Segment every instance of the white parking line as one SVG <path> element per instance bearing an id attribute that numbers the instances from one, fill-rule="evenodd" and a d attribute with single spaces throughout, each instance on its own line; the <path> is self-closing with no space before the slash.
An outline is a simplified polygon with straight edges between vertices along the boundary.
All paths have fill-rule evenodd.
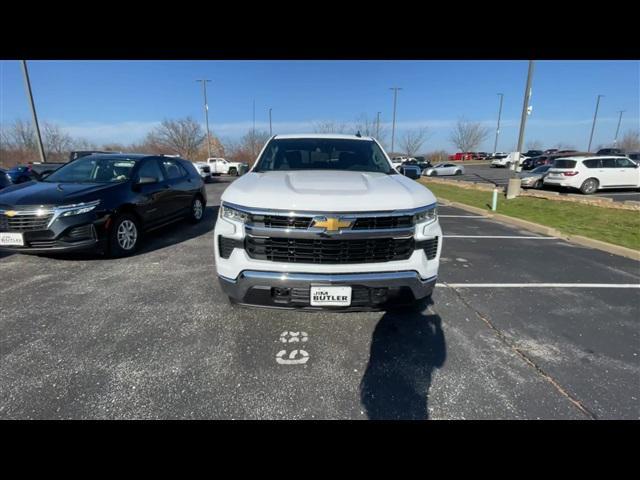
<path id="1" fill-rule="evenodd" d="M 490 217 L 479 215 L 438 215 L 439 218 L 488 218 Z"/>
<path id="2" fill-rule="evenodd" d="M 511 236 L 507 235 L 499 236 L 494 236 L 472 235 L 443 235 L 444 238 L 467 238 L 490 239 L 525 239 L 548 240 L 554 240 L 559 238 L 557 237 L 553 237 L 531 236 Z"/>
<path id="3" fill-rule="evenodd" d="M 604 284 L 582 283 L 438 283 L 435 285 L 439 287 L 458 288 L 627 288 L 640 289 L 640 284 Z"/>

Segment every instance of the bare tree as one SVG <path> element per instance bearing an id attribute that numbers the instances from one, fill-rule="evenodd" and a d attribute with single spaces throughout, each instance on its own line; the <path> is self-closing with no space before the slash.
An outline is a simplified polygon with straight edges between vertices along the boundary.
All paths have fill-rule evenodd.
<path id="1" fill-rule="evenodd" d="M 19 119 L 13 122 L 12 124 L 2 128 L 2 137 L 3 141 L 9 149 L 24 150 L 37 150 L 37 142 L 35 132 L 35 130 L 30 122 Z"/>
<path id="2" fill-rule="evenodd" d="M 575 146 L 567 143 L 561 142 L 559 142 L 553 147 L 559 150 L 571 150 L 575 149 Z"/>
<path id="3" fill-rule="evenodd" d="M 227 140 L 226 144 L 223 148 L 227 153 L 228 158 L 232 160 L 247 163 L 251 166 L 254 162 L 257 156 L 270 136 L 268 131 L 251 130 L 237 141 L 233 141 Z"/>
<path id="4" fill-rule="evenodd" d="M 18 119 L 8 126 L 0 128 L 3 156 L 11 157 L 18 163 L 24 163 L 30 161 L 39 160 L 38 155 L 37 141 L 35 131 L 31 123 Z M 48 162 L 65 161 L 68 157 L 69 152 L 74 149 L 89 149 L 94 147 L 88 141 L 74 138 L 57 125 L 45 122 L 42 129 L 43 144 Z"/>
<path id="5" fill-rule="evenodd" d="M 376 138 L 383 146 L 385 146 L 388 133 L 388 128 L 382 123 L 378 126 L 376 117 L 371 118 L 366 114 L 364 113 L 357 117 L 354 123 L 354 133 L 359 131 L 364 136 L 368 136 Z"/>
<path id="6" fill-rule="evenodd" d="M 451 143 L 457 147 L 460 151 L 465 152 L 475 151 L 489 136 L 490 130 L 479 122 L 471 122 L 464 119 L 457 120 L 457 122 L 453 132 L 451 133 L 450 138 Z"/>
<path id="7" fill-rule="evenodd" d="M 433 151 L 426 154 L 426 159 L 431 163 L 434 165 L 438 163 L 446 162 L 448 159 L 448 153 L 444 150 L 436 150 L 438 151 Z"/>
<path id="8" fill-rule="evenodd" d="M 69 152 L 74 149 L 74 140 L 69 134 L 64 132 L 56 125 L 48 123 L 44 123 L 43 128 L 43 142 L 47 157 L 47 161 L 65 161 L 68 157 Z"/>
<path id="9" fill-rule="evenodd" d="M 167 153 L 176 154 L 188 159 L 192 158 L 197 153 L 200 146 L 205 141 L 206 135 L 199 123 L 189 116 L 185 118 L 176 120 L 163 120 L 160 125 L 153 129 L 148 135 L 145 142 L 148 146 L 153 148 L 158 153 Z"/>
<path id="10" fill-rule="evenodd" d="M 538 140 L 535 140 L 531 141 L 527 141 L 526 146 L 527 150 L 542 150 L 543 146 L 542 142 Z"/>
<path id="11" fill-rule="evenodd" d="M 338 133 L 342 134 L 344 133 L 348 133 L 350 129 L 349 125 L 342 122 L 330 121 L 321 121 L 313 123 L 313 129 L 314 133 Z"/>
<path id="12" fill-rule="evenodd" d="M 425 127 L 407 130 L 400 139 L 399 144 L 401 149 L 409 156 L 414 156 L 419 152 L 422 146 L 429 136 L 429 130 Z"/>
<path id="13" fill-rule="evenodd" d="M 628 130 L 622 137 L 618 142 L 618 148 L 619 148 L 626 152 L 635 152 L 640 151 L 640 131 L 636 130 Z"/>

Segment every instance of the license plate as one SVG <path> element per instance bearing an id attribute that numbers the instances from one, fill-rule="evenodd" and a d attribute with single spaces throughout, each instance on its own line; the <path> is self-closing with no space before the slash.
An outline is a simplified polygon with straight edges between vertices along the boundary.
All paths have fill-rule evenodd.
<path id="1" fill-rule="evenodd" d="M 562 177 L 562 174 L 551 173 L 547 176 L 556 178 L 558 177 Z"/>
<path id="2" fill-rule="evenodd" d="M 352 288 L 351 286 L 310 286 L 310 302 L 311 306 L 350 306 L 351 302 Z"/>
<path id="3" fill-rule="evenodd" d="M 24 246 L 24 241 L 22 233 L 8 233 L 2 232 L 0 235 L 0 245 L 13 246 Z"/>

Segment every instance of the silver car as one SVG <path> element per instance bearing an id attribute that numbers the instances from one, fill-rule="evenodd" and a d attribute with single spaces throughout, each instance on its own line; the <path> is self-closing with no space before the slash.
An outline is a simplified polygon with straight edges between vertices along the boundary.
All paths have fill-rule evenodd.
<path id="1" fill-rule="evenodd" d="M 458 165 L 450 163 L 438 163 L 434 167 L 425 169 L 422 173 L 423 176 L 436 176 L 459 175 L 464 175 L 464 168 L 462 165 Z"/>
<path id="2" fill-rule="evenodd" d="M 543 165 L 527 172 L 521 172 L 519 175 L 521 179 L 521 186 L 524 188 L 534 188 L 539 189 L 543 188 L 543 183 L 544 177 L 548 174 L 548 170 L 553 167 L 551 165 Z"/>

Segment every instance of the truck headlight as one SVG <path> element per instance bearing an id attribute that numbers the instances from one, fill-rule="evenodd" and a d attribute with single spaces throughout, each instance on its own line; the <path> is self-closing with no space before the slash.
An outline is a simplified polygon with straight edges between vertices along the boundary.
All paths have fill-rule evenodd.
<path id="1" fill-rule="evenodd" d="M 417 225 L 422 225 L 426 226 L 434 222 L 437 218 L 437 208 L 436 204 L 426 208 L 418 212 L 414 216 L 414 223 Z"/>
<path id="2" fill-rule="evenodd" d="M 82 214 L 87 213 L 93 210 L 100 204 L 100 200 L 95 200 L 97 201 L 76 204 L 57 207 L 57 210 L 60 212 L 59 216 L 64 217 L 78 215 Z"/>
<path id="3" fill-rule="evenodd" d="M 246 222 L 249 216 L 247 213 L 237 209 L 232 208 L 224 204 L 222 204 L 220 208 L 222 218 L 237 222 L 244 223 Z"/>

